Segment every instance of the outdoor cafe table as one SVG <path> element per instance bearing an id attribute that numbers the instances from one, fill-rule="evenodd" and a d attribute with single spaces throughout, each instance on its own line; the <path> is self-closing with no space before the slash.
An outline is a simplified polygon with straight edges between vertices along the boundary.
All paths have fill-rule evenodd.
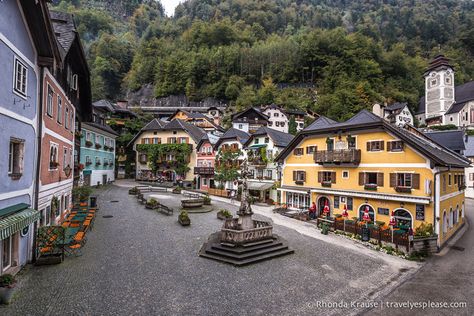
<path id="1" fill-rule="evenodd" d="M 70 244 L 73 240 L 75 235 L 79 232 L 80 228 L 78 227 L 76 228 L 66 228 L 64 243 L 66 245 Z"/>

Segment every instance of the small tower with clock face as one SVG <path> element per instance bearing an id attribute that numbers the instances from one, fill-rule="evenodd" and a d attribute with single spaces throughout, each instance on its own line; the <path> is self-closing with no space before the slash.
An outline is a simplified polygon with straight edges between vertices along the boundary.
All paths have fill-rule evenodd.
<path id="1" fill-rule="evenodd" d="M 430 63 L 424 75 L 425 79 L 425 119 L 435 118 L 440 116 L 443 118 L 441 123 L 444 123 L 444 114 L 451 106 L 455 102 L 454 87 L 454 68 L 449 63 L 449 59 L 442 55 L 437 55 Z"/>

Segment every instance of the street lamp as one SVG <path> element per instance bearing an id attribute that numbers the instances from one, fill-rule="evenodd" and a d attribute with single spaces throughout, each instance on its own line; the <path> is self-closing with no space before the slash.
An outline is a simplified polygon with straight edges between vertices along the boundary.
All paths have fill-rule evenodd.
<path id="1" fill-rule="evenodd" d="M 63 170 L 67 178 L 69 178 L 70 174 L 71 176 L 72 169 L 68 164 Z"/>

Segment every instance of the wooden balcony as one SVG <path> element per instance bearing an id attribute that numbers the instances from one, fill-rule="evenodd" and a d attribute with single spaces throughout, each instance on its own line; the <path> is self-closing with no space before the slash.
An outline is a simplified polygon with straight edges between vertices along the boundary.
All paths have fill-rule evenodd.
<path id="1" fill-rule="evenodd" d="M 212 167 L 194 167 L 194 174 L 205 175 L 214 175 L 214 168 Z"/>
<path id="2" fill-rule="evenodd" d="M 314 152 L 314 159 L 315 163 L 326 165 L 332 165 L 355 166 L 359 165 L 361 158 L 361 149 L 348 149 L 346 150 L 319 151 Z"/>

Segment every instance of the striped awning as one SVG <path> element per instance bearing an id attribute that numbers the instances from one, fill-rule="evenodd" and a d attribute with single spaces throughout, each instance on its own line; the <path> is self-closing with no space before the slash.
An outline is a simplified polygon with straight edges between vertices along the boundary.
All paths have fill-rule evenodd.
<path id="1" fill-rule="evenodd" d="M 17 232 L 21 230 L 32 223 L 40 219 L 40 212 L 32 209 L 26 209 L 8 216 L 0 220 L 0 240 L 3 240 L 11 236 Z"/>

